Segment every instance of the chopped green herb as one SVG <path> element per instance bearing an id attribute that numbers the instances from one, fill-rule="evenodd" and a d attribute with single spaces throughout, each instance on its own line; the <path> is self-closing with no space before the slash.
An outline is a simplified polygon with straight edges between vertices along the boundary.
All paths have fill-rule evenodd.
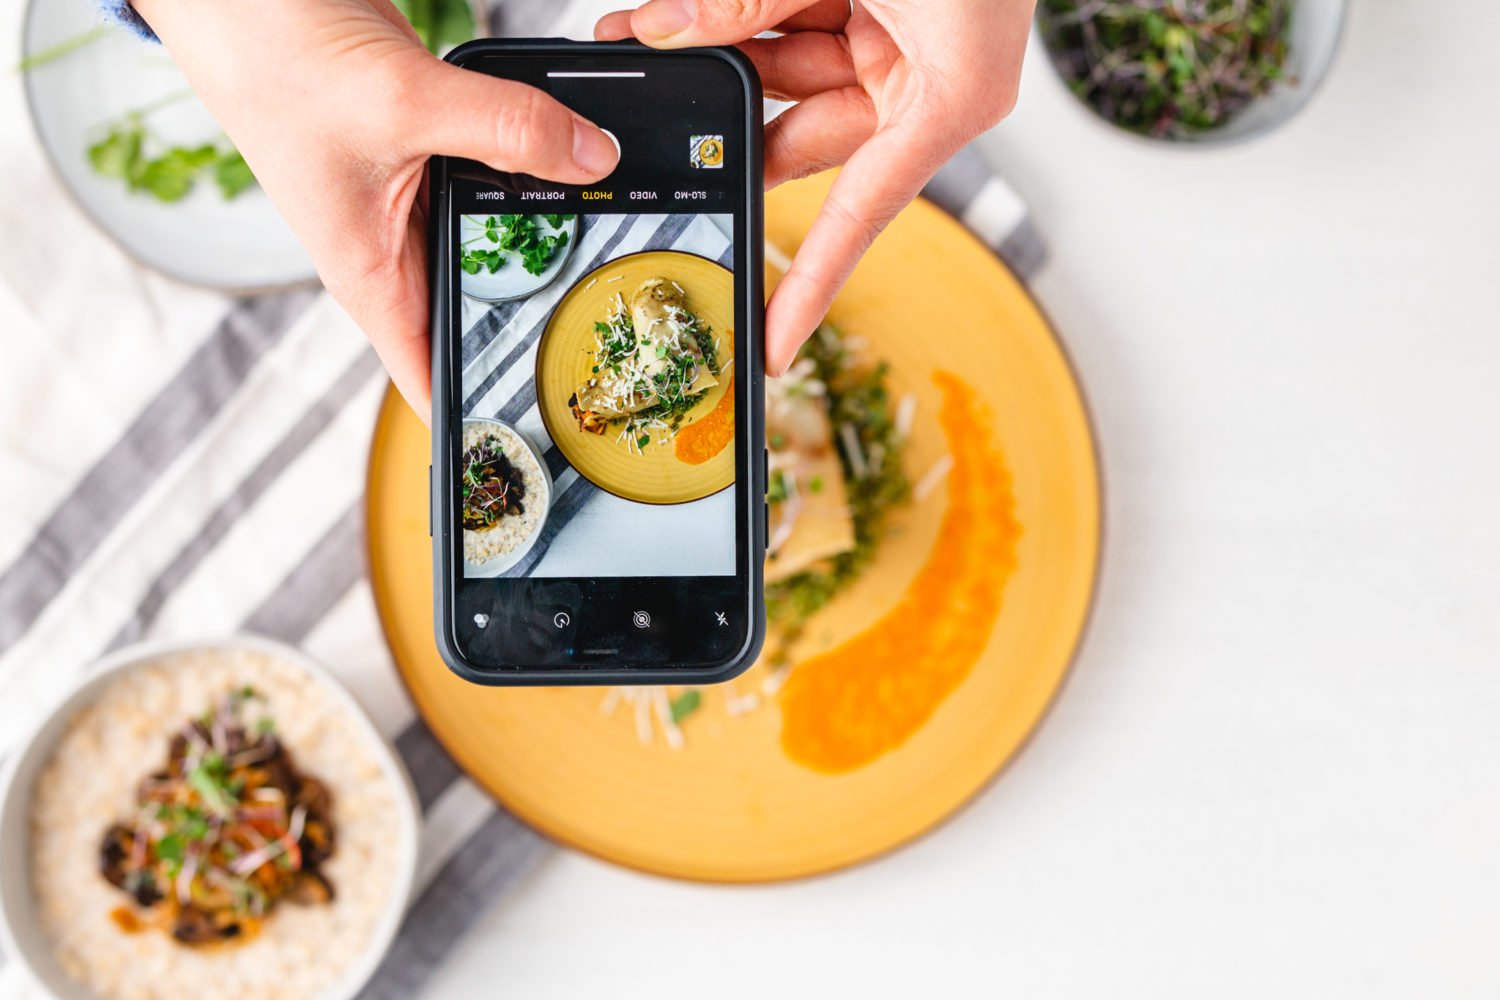
<path id="1" fill-rule="evenodd" d="M 478 274 L 482 269 L 495 274 L 513 257 L 519 257 L 523 267 L 529 274 L 540 275 L 548 268 L 569 239 L 567 232 L 543 233 L 536 220 L 543 217 L 556 228 L 563 223 L 550 220 L 568 220 L 573 216 L 533 216 L 508 214 L 483 218 L 471 217 L 482 226 L 482 231 L 464 242 L 459 264 L 467 274 Z"/>
<path id="2" fill-rule="evenodd" d="M 678 724 L 698 710 L 701 706 L 702 700 L 701 692 L 696 688 L 688 688 L 672 699 L 670 705 L 673 724 Z"/>
<path id="3" fill-rule="evenodd" d="M 226 786 L 225 762 L 222 756 L 214 753 L 206 753 L 198 765 L 188 772 L 187 781 L 190 787 L 200 795 L 206 805 L 215 813 L 221 816 L 226 816 L 232 813 L 237 802 Z"/>
<path id="4" fill-rule="evenodd" d="M 778 503 L 783 502 L 788 498 L 789 494 L 787 479 L 783 471 L 778 469 L 772 472 L 767 486 L 766 497 L 768 503 Z"/>
<path id="5" fill-rule="evenodd" d="M 896 427 L 893 405 L 889 397 L 887 365 L 868 367 L 856 364 L 832 326 L 823 326 L 806 342 L 799 356 L 813 360 L 815 378 L 826 386 L 832 426 L 853 426 L 866 456 L 878 448 L 890 459 L 873 468 L 848 495 L 855 529 L 856 548 L 836 556 L 826 563 L 765 587 L 768 619 L 780 630 L 784 644 L 792 640 L 805 622 L 866 568 L 886 533 L 889 513 L 910 496 L 910 485 L 900 461 L 904 442 Z M 768 485 L 768 503 L 784 502 L 789 488 L 776 472 Z M 839 435 L 834 436 L 846 476 L 852 478 L 852 468 L 845 444 Z M 809 483 L 810 491 L 823 488 Z M 772 448 L 783 446 L 773 441 Z"/>
<path id="6" fill-rule="evenodd" d="M 155 155 L 148 155 L 148 148 L 161 146 L 153 140 L 145 123 L 145 116 L 168 103 L 158 101 L 158 105 L 130 112 L 109 125 L 102 136 L 87 148 L 87 157 L 93 170 L 102 177 L 124 181 L 131 192 L 148 194 L 163 202 L 172 203 L 186 198 L 204 175 L 211 175 L 226 201 L 232 199 L 255 184 L 255 179 L 244 159 L 232 145 L 208 143 L 195 146 L 170 146 Z"/>
<path id="7" fill-rule="evenodd" d="M 249 188 L 256 184 L 256 180 L 239 150 L 231 148 L 220 152 L 213 169 L 215 182 L 226 200 L 231 200 Z"/>

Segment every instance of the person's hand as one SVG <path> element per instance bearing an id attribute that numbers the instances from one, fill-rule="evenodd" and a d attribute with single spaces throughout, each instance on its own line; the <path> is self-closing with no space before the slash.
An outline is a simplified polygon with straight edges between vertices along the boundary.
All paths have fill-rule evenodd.
<path id="1" fill-rule="evenodd" d="M 420 197 L 428 155 L 453 155 L 570 184 L 591 183 L 612 172 L 618 160 L 615 145 L 603 132 L 537 90 L 448 65 L 425 51 L 407 22 L 387 0 L 136 0 L 135 7 L 160 36 L 193 87 L 246 158 L 260 182 L 308 250 L 327 288 L 364 330 L 401 392 L 425 421 L 430 415 L 430 367 L 425 220 Z"/>
<path id="2" fill-rule="evenodd" d="M 756 63 L 768 96 L 800 102 L 766 127 L 766 171 L 768 187 L 846 163 L 817 219 L 767 308 L 767 367 L 773 375 L 785 372 L 798 348 L 822 320 L 839 288 L 878 234 L 956 151 L 1007 115 L 1014 103 L 1035 0 L 848 0 L 653 0 L 637 10 L 612 13 L 598 23 L 595 36 L 602 41 L 633 37 L 661 49 L 735 43 Z M 777 39 L 754 38 L 768 29 L 784 33 Z"/>

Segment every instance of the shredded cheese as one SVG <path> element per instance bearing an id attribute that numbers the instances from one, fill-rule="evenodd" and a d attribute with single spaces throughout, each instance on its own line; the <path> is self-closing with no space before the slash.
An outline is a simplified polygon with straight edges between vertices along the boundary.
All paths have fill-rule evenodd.
<path id="1" fill-rule="evenodd" d="M 914 393 L 906 393 L 899 402 L 895 422 L 895 428 L 898 436 L 904 440 L 909 438 L 911 429 L 913 425 L 917 408 L 917 399 Z"/>
<path id="2" fill-rule="evenodd" d="M 846 421 L 840 425 L 839 432 L 853 475 L 855 479 L 864 479 L 868 475 L 869 467 L 857 431 L 853 424 Z"/>
<path id="3" fill-rule="evenodd" d="M 951 455 L 945 454 L 933 464 L 921 478 L 913 489 L 913 496 L 916 501 L 920 502 L 936 490 L 950 472 L 953 466 L 953 459 Z"/>
<path id="4" fill-rule="evenodd" d="M 656 686 L 649 689 L 651 699 L 655 709 L 668 746 L 674 750 L 682 749 L 684 742 L 682 734 L 672 717 L 672 711 L 665 687 Z"/>

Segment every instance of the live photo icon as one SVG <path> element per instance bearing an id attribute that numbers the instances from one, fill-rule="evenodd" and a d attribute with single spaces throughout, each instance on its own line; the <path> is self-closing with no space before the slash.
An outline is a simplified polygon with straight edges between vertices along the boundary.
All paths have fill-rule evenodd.
<path id="1" fill-rule="evenodd" d="M 690 162 L 692 166 L 699 169 L 722 169 L 724 161 L 724 141 L 722 135 L 696 135 L 691 138 Z"/>

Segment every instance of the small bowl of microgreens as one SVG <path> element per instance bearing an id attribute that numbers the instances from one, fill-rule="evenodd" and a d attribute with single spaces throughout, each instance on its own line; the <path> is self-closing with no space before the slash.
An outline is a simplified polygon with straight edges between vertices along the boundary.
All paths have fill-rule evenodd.
<path id="1" fill-rule="evenodd" d="M 1098 116 L 1121 129 L 1146 138 L 1187 145 L 1222 145 L 1260 136 L 1289 119 L 1306 104 L 1332 65 L 1344 18 L 1346 0 L 1038 0 L 1037 27 L 1052 63 L 1067 87 Z"/>

